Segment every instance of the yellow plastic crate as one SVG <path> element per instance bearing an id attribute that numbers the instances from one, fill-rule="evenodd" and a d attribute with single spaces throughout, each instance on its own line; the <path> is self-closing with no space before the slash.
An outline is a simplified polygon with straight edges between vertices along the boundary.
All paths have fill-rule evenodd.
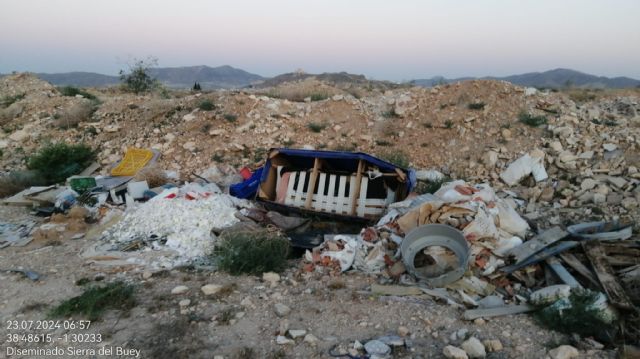
<path id="1" fill-rule="evenodd" d="M 153 158 L 153 154 L 152 150 L 131 148 L 126 152 L 124 157 L 120 163 L 115 167 L 111 171 L 112 176 L 133 176 L 149 162 Z"/>

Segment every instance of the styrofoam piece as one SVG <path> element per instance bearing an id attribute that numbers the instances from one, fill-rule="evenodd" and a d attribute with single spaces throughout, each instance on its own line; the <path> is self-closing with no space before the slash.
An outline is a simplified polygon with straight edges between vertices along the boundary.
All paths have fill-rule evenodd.
<path id="1" fill-rule="evenodd" d="M 145 181 L 140 181 L 136 182 L 128 182 L 127 185 L 127 191 L 130 196 L 134 199 L 139 199 L 144 197 L 144 192 L 149 189 L 148 183 Z"/>

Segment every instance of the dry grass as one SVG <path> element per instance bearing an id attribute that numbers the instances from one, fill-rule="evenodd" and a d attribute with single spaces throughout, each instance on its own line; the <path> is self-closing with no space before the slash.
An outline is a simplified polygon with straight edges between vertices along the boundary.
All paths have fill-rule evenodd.
<path id="1" fill-rule="evenodd" d="M 161 186 L 170 182 L 170 179 L 166 175 L 164 171 L 160 167 L 156 165 L 152 165 L 144 168 L 137 173 L 135 177 L 135 181 L 146 181 L 149 187 L 152 188 Z"/>
<path id="2" fill-rule="evenodd" d="M 64 129 L 76 127 L 79 123 L 89 121 L 92 115 L 96 110 L 96 106 L 95 102 L 87 100 L 83 100 L 83 101 L 76 103 L 65 109 L 59 114 L 59 118 L 54 121 L 54 126 Z"/>
<path id="3" fill-rule="evenodd" d="M 36 173 L 31 171 L 24 171 L 20 172 L 13 172 L 9 174 L 0 177 L 0 198 L 8 197 L 17 193 L 25 189 L 35 185 L 41 184 L 44 182 L 40 176 Z"/>

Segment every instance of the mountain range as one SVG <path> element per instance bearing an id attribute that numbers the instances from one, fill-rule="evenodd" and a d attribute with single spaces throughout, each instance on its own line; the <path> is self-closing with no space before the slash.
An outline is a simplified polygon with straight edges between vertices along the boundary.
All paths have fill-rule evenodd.
<path id="1" fill-rule="evenodd" d="M 560 88 L 567 87 L 596 88 L 629 88 L 640 87 L 640 80 L 627 77 L 616 77 L 612 78 L 601 76 L 597 76 L 569 69 L 560 68 L 543 72 L 534 72 L 516 75 L 501 77 L 493 77 L 489 76 L 480 78 L 468 77 L 449 79 L 442 77 L 435 77 L 428 79 L 413 80 L 411 83 L 419 86 L 430 87 L 444 83 L 451 83 L 473 79 L 490 79 L 507 81 L 517 85 L 530 87 L 543 88 Z"/>
<path id="2" fill-rule="evenodd" d="M 149 73 L 166 86 L 173 88 L 191 88 L 196 81 L 205 89 L 256 87 L 273 86 L 283 82 L 299 80 L 312 76 L 322 80 L 342 82 L 351 82 L 357 84 L 369 81 L 362 75 L 356 75 L 345 73 L 328 73 L 316 75 L 299 72 L 279 75 L 272 78 L 268 78 L 226 65 L 217 67 L 202 66 L 151 68 Z M 560 68 L 543 72 L 536 72 L 500 77 L 487 76 L 483 77 L 465 77 L 449 79 L 440 76 L 427 79 L 419 79 L 408 82 L 414 85 L 429 87 L 445 83 L 451 83 L 473 79 L 491 79 L 508 81 L 517 85 L 540 88 L 561 88 L 566 87 L 597 88 L 629 88 L 640 87 L 640 80 L 627 77 L 616 77 L 612 78 L 593 75 L 569 69 Z M 57 86 L 70 85 L 84 87 L 96 87 L 116 85 L 120 83 L 119 77 L 89 72 L 69 72 L 67 73 L 35 73 L 38 77 Z"/>

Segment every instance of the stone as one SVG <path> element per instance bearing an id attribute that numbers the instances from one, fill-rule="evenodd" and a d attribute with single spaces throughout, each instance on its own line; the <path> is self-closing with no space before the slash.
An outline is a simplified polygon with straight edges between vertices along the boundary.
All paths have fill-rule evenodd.
<path id="1" fill-rule="evenodd" d="M 497 153 L 493 151 L 488 151 L 483 155 L 482 160 L 483 164 L 484 163 L 487 168 L 493 168 L 497 164 L 498 158 L 498 153 Z"/>
<path id="2" fill-rule="evenodd" d="M 186 150 L 193 152 L 196 148 L 196 143 L 192 141 L 189 141 L 184 144 L 183 145 L 182 147 Z"/>
<path id="3" fill-rule="evenodd" d="M 539 198 L 540 201 L 549 202 L 553 200 L 555 191 L 554 191 L 553 187 L 549 186 L 546 186 L 542 191 Z"/>
<path id="4" fill-rule="evenodd" d="M 304 336 L 303 342 L 307 343 L 311 345 L 316 345 L 318 342 L 319 341 L 317 337 L 312 334 L 308 334 Z"/>
<path id="5" fill-rule="evenodd" d="M 622 189 L 627 183 L 627 182 L 624 178 L 620 177 L 608 176 L 607 178 L 607 182 L 608 182 L 614 186 L 619 189 Z"/>
<path id="6" fill-rule="evenodd" d="M 505 305 L 504 300 L 499 297 L 495 295 L 491 295 L 483 298 L 478 301 L 478 308 L 484 308 L 484 309 L 500 307 Z"/>
<path id="7" fill-rule="evenodd" d="M 563 284 L 558 285 L 554 285 L 543 288 L 536 291 L 531 294 L 530 298 L 530 302 L 534 305 L 541 306 L 551 304 L 555 302 L 560 299 L 569 297 L 571 289 L 570 285 Z"/>
<path id="8" fill-rule="evenodd" d="M 180 301 L 179 302 L 179 306 L 182 307 L 187 307 L 191 304 L 191 300 L 189 299 L 184 299 Z"/>
<path id="9" fill-rule="evenodd" d="M 560 141 L 554 141 L 550 143 L 550 148 L 556 152 L 560 153 L 561 152 L 563 151 L 563 147 Z"/>
<path id="10" fill-rule="evenodd" d="M 277 282 L 279 282 L 281 278 L 280 279 L 280 275 L 274 272 L 265 272 L 267 273 L 263 273 L 262 279 L 265 283 L 266 282 L 270 283 L 271 287 L 273 287 L 277 285 Z"/>
<path id="11" fill-rule="evenodd" d="M 208 284 L 201 287 L 201 291 L 206 295 L 214 295 L 218 293 L 222 288 L 222 286 L 220 285 L 212 284 Z"/>
<path id="12" fill-rule="evenodd" d="M 586 152 L 582 152 L 578 157 L 580 159 L 591 159 L 594 155 L 594 151 L 584 151 Z"/>
<path id="13" fill-rule="evenodd" d="M 606 202 L 606 195 L 601 193 L 594 193 L 593 196 L 592 202 L 595 204 L 602 204 Z"/>
<path id="14" fill-rule="evenodd" d="M 611 193 L 607 195 L 606 203 L 609 205 L 617 205 L 621 204 L 622 200 L 624 199 L 624 195 L 621 193 Z"/>
<path id="15" fill-rule="evenodd" d="M 461 346 L 462 348 L 470 358 L 482 358 L 486 357 L 486 353 L 484 345 L 475 337 L 471 337 L 462 343 Z"/>
<path id="16" fill-rule="evenodd" d="M 501 133 L 503 138 L 508 139 L 510 139 L 512 136 L 512 132 L 508 129 L 504 128 L 506 129 L 502 129 Z"/>
<path id="17" fill-rule="evenodd" d="M 209 135 L 213 136 L 217 136 L 222 135 L 226 133 L 226 130 L 222 129 L 214 129 L 209 131 Z"/>
<path id="18" fill-rule="evenodd" d="M 587 178 L 583 180 L 580 185 L 582 190 L 584 191 L 594 189 L 598 182 L 590 178 Z"/>
<path id="19" fill-rule="evenodd" d="M 190 113 L 183 116 L 183 121 L 187 122 L 192 121 L 196 119 L 196 116 L 194 114 Z"/>
<path id="20" fill-rule="evenodd" d="M 558 347 L 549 351 L 549 355 L 551 359 L 567 359 L 578 358 L 579 354 L 578 350 L 574 347 L 569 345 L 562 345 Z"/>
<path id="21" fill-rule="evenodd" d="M 447 345 L 443 350 L 443 354 L 446 358 L 453 359 L 467 359 L 469 358 L 466 352 L 463 350 L 457 347 L 451 345 Z"/>
<path id="22" fill-rule="evenodd" d="M 461 328 L 463 329 L 459 329 L 456 333 L 457 338 L 462 340 L 466 339 L 467 336 L 469 331 L 465 328 Z"/>
<path id="23" fill-rule="evenodd" d="M 288 332 L 289 336 L 293 339 L 304 336 L 307 334 L 307 331 L 302 329 L 297 329 L 299 330 L 293 329 L 289 329 Z"/>
<path id="24" fill-rule="evenodd" d="M 574 132 L 572 127 L 566 126 L 563 126 L 553 129 L 553 134 L 558 137 L 561 138 L 566 138 L 571 136 Z"/>
<path id="25" fill-rule="evenodd" d="M 632 197 L 625 197 L 620 203 L 625 209 L 630 210 L 638 207 L 638 200 Z"/>
<path id="26" fill-rule="evenodd" d="M 398 335 L 404 337 L 410 334 L 410 330 L 405 326 L 400 326 L 397 331 L 398 331 Z"/>
<path id="27" fill-rule="evenodd" d="M 295 344 L 295 341 L 284 336 L 280 335 L 279 334 L 276 338 L 276 344 L 281 345 L 286 345 Z"/>
<path id="28" fill-rule="evenodd" d="M 182 285 L 180 285 L 175 287 L 171 290 L 171 294 L 177 295 L 182 294 L 183 294 L 189 291 L 189 287 Z"/>
<path id="29" fill-rule="evenodd" d="M 617 149 L 617 145 L 611 143 L 607 143 L 603 144 L 604 151 L 615 151 Z"/>
<path id="30" fill-rule="evenodd" d="M 29 137 L 29 133 L 25 130 L 19 130 L 14 132 L 9 136 L 10 141 L 11 140 L 17 142 L 22 142 Z"/>
<path id="31" fill-rule="evenodd" d="M 276 303 L 274 306 L 275 314 L 279 317 L 283 317 L 289 314 L 291 311 L 290 307 L 287 306 L 281 303 Z"/>
<path id="32" fill-rule="evenodd" d="M 370 355 L 374 355 L 383 356 L 389 355 L 391 352 L 391 348 L 387 345 L 381 341 L 377 340 L 371 340 L 366 343 L 365 342 L 364 348 L 366 352 Z"/>
<path id="33" fill-rule="evenodd" d="M 503 346 L 500 340 L 496 339 L 492 339 L 494 340 L 484 340 L 483 343 L 488 352 L 495 352 L 503 350 Z"/>

